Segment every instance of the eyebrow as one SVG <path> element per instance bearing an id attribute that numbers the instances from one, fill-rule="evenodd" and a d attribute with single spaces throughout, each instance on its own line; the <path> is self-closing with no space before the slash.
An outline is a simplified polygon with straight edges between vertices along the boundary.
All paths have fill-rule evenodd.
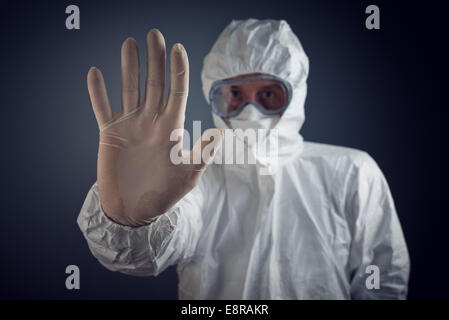
<path id="1" fill-rule="evenodd" d="M 270 88 L 279 89 L 283 90 L 284 89 L 280 86 L 276 84 L 270 84 L 266 85 L 260 88 L 265 89 Z"/>

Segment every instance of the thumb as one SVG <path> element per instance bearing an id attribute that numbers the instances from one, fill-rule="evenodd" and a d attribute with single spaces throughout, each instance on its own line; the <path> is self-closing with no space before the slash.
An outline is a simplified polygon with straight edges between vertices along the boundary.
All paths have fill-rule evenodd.
<path id="1" fill-rule="evenodd" d="M 213 160 L 217 152 L 221 147 L 223 139 L 223 130 L 216 128 L 206 130 L 200 138 L 196 142 L 190 154 L 190 165 L 192 170 L 197 171 L 203 171 L 207 165 L 209 165 Z"/>

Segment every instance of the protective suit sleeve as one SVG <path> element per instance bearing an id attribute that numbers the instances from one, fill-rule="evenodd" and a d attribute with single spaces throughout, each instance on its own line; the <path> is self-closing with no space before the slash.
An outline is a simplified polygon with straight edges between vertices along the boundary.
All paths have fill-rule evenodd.
<path id="1" fill-rule="evenodd" d="M 363 152 L 358 158 L 355 170 L 351 177 L 351 190 L 347 200 L 347 211 L 351 216 L 352 239 L 349 264 L 351 279 L 351 299 L 406 299 L 407 295 L 410 264 L 408 251 L 391 193 L 386 180 L 378 165 L 368 154 Z M 378 274 L 378 282 L 376 278 Z"/>
<path id="2" fill-rule="evenodd" d="M 188 258 L 192 257 L 197 243 L 202 225 L 201 213 L 202 201 L 202 193 L 198 185 L 167 212 L 159 216 L 151 224 L 136 228 L 119 225 L 108 218 L 102 210 L 99 196 L 97 183 L 95 183 L 89 191 L 78 217 L 77 222 L 87 242 L 91 252 L 100 263 L 109 270 L 136 276 L 155 276 L 159 274 L 166 268 Z"/>

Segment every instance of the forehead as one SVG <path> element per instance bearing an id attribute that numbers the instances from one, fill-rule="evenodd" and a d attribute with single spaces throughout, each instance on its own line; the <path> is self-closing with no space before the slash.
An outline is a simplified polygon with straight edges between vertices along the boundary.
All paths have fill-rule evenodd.
<path id="1" fill-rule="evenodd" d="M 248 74 L 244 74 L 236 76 L 235 76 L 227 79 L 231 80 L 234 80 L 243 79 L 255 76 L 262 75 L 264 74 L 262 73 L 252 73 Z"/>
<path id="2" fill-rule="evenodd" d="M 264 87 L 268 86 L 272 87 L 273 86 L 277 87 L 280 85 L 276 83 L 275 82 L 274 84 L 272 80 L 262 79 L 261 80 L 253 81 L 250 82 L 236 83 L 232 85 L 233 88 L 252 89 L 258 89 L 262 86 Z M 244 74 L 229 78 L 225 79 L 228 80 L 243 80 L 246 78 L 250 78 L 250 77 L 267 75 L 268 74 L 260 73 L 252 73 L 248 74 Z"/>

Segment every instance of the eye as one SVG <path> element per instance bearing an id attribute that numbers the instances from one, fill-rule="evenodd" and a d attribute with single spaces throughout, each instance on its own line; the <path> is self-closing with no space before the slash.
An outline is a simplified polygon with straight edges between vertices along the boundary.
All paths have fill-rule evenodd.
<path id="1" fill-rule="evenodd" d="M 239 97 L 240 93 L 238 90 L 231 90 L 232 97 L 235 98 Z"/>
<path id="2" fill-rule="evenodd" d="M 263 92 L 263 98 L 272 98 L 274 94 L 272 91 L 267 90 Z"/>

